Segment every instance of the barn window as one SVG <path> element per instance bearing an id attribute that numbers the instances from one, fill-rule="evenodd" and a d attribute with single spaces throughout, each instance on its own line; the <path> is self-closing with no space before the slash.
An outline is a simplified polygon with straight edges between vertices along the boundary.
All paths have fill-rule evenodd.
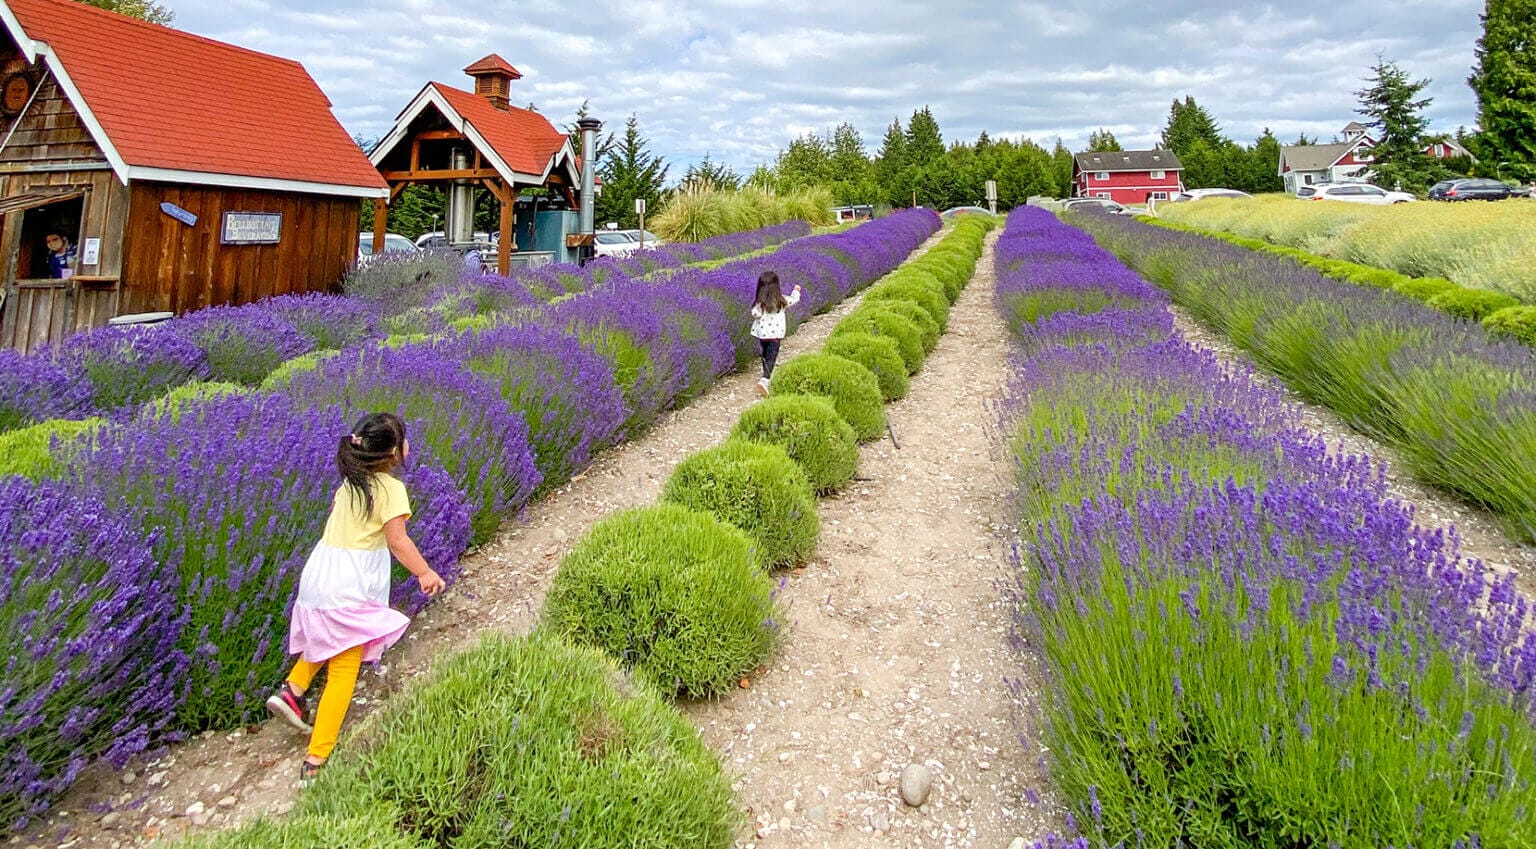
<path id="1" fill-rule="evenodd" d="M 1152 170 L 1150 174 L 1151 179 L 1158 180 L 1164 179 L 1166 175 L 1165 170 Z"/>
<path id="2" fill-rule="evenodd" d="M 1150 193 L 1150 198 L 1154 200 L 1167 200 L 1169 196 L 1166 191 L 1155 191 Z"/>
<path id="3" fill-rule="evenodd" d="M 1109 178 L 1108 172 L 1104 171 L 1096 172 L 1095 179 L 1099 181 L 1107 181 Z"/>
<path id="4" fill-rule="evenodd" d="M 51 272 L 48 238 L 51 234 L 63 237 L 66 247 L 75 251 L 71 273 L 78 273 L 78 241 L 84 208 L 84 198 L 80 192 L 59 195 L 19 195 L 6 198 L 0 203 L 5 215 L 20 215 L 21 235 L 14 266 L 17 279 L 47 279 L 54 276 Z"/>

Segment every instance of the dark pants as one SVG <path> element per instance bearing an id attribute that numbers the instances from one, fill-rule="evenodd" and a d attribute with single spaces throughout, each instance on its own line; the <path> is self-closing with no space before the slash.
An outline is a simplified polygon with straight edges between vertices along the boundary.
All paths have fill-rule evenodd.
<path id="1" fill-rule="evenodd" d="M 782 339 L 759 339 L 761 347 L 763 363 L 763 378 L 770 378 L 780 349 Z"/>

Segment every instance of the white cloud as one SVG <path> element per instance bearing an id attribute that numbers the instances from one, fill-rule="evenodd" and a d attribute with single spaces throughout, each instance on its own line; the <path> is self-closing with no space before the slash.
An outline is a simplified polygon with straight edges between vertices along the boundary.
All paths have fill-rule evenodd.
<path id="1" fill-rule="evenodd" d="M 1058 135 L 1074 146 L 1102 126 L 1129 144 L 1149 144 L 1158 135 L 1172 99 L 1193 95 L 1232 137 L 1248 142 L 1267 126 L 1287 140 L 1302 132 L 1327 138 L 1354 117 L 1354 93 L 1379 53 L 1400 62 L 1412 75 L 1433 77 L 1431 123 L 1444 130 L 1475 122 L 1475 104 L 1466 84 L 1482 4 L 1472 0 L 1421 2 L 1291 0 L 1289 4 L 1203 0 L 1174 4 L 1111 0 L 1074 4 L 1000 0 L 636 0 L 575 4 L 552 0 L 493 0 L 472 6 L 441 0 L 172 0 L 179 28 L 302 61 L 326 92 L 350 133 L 381 135 L 402 106 L 430 79 L 469 87 L 459 69 L 496 51 L 525 74 L 513 89 L 513 103 L 533 103 L 557 125 L 567 124 L 583 100 L 613 128 L 634 112 L 654 150 L 681 168 L 707 154 L 743 170 L 771 156 L 796 135 L 852 122 L 873 151 L 891 120 L 929 105 L 948 139 L 972 138 L 984 129 L 994 136 L 1029 137 L 1049 148 Z"/>

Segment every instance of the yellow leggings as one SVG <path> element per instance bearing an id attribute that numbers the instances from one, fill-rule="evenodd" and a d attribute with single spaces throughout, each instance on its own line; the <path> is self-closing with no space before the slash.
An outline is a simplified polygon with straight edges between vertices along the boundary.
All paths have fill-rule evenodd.
<path id="1" fill-rule="evenodd" d="M 313 729 L 307 755 L 323 761 L 331 755 L 351 701 L 363 656 L 364 646 L 359 645 L 342 652 L 323 663 L 315 663 L 299 658 L 286 680 L 297 693 L 303 694 L 321 668 L 328 665 L 328 678 L 313 718 Z"/>

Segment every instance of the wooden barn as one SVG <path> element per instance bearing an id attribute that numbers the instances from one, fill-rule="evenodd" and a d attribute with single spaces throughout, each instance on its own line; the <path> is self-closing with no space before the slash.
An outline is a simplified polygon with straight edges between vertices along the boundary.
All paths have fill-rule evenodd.
<path id="1" fill-rule="evenodd" d="M 214 304 L 244 303 L 273 295 L 334 288 L 357 255 L 360 198 L 388 198 L 388 185 L 331 113 L 329 101 L 300 64 L 108 12 L 69 0 L 0 0 L 0 17 L 7 38 L 0 42 L 0 292 L 0 347 L 30 349 L 123 314 L 165 311 L 179 313 Z"/>

